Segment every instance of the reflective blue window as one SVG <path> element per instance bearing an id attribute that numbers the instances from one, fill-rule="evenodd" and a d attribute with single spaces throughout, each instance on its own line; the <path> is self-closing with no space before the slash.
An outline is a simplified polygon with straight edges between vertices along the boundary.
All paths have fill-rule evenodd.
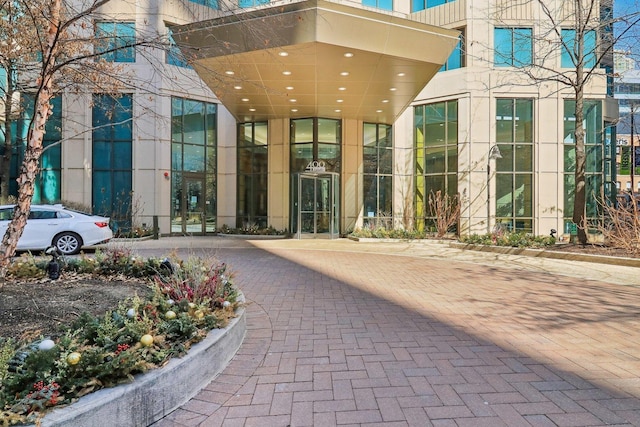
<path id="1" fill-rule="evenodd" d="M 562 42 L 561 65 L 562 68 L 575 68 L 578 60 L 575 53 L 576 31 L 572 29 L 562 29 Z M 583 62 L 583 68 L 591 68 L 595 66 L 596 62 L 597 38 L 597 34 L 595 30 L 589 30 L 584 35 Z"/>
<path id="2" fill-rule="evenodd" d="M 100 57 L 109 62 L 135 62 L 135 22 L 97 22 L 95 32 L 96 41 L 95 48 L 97 53 L 105 52 Z"/>
<path id="3" fill-rule="evenodd" d="M 194 3 L 204 5 L 211 8 L 216 9 L 220 8 L 219 7 L 218 2 L 217 0 L 188 0 Z"/>
<path id="4" fill-rule="evenodd" d="M 264 4 L 268 4 L 270 0 L 239 0 L 239 7 L 242 8 L 248 8 Z"/>
<path id="5" fill-rule="evenodd" d="M 363 0 L 362 3 L 365 7 L 366 6 L 392 11 L 393 9 L 393 0 Z"/>
<path id="6" fill-rule="evenodd" d="M 461 32 L 458 43 L 447 60 L 443 65 L 440 70 L 441 71 L 451 70 L 461 68 L 465 66 L 464 49 L 464 29 L 459 29 Z"/>
<path id="7" fill-rule="evenodd" d="M 532 64 L 532 52 L 533 48 L 532 39 L 532 28 L 494 28 L 494 64 L 499 67 L 510 66 L 520 67 Z"/>
<path id="8" fill-rule="evenodd" d="M 110 216 L 115 230 L 125 230 L 130 226 L 131 218 L 132 176 L 132 95 L 123 95 L 117 99 L 108 95 L 96 94 L 93 99 L 92 122 L 92 164 L 93 168 L 92 181 L 93 209 L 95 213 Z"/>
<path id="9" fill-rule="evenodd" d="M 455 1 L 456 0 L 412 0 L 412 12 L 417 12 L 429 8 L 438 6 Z"/>
<path id="10" fill-rule="evenodd" d="M 185 57 L 182 52 L 178 47 L 175 42 L 172 35 L 172 30 L 169 26 L 167 29 L 167 35 L 170 46 L 166 52 L 166 57 L 165 59 L 167 64 L 183 67 L 190 67 Z"/>

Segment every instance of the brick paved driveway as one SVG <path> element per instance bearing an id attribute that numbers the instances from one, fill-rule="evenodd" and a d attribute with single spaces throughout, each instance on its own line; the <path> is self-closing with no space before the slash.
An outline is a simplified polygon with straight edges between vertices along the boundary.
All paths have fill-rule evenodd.
<path id="1" fill-rule="evenodd" d="M 347 241 L 238 241 L 220 238 L 204 240 L 186 250 L 201 254 L 214 254 L 231 265 L 248 301 L 248 333 L 242 348 L 224 372 L 189 402 L 153 426 L 157 427 L 180 426 L 456 426 L 640 426 L 640 290 L 637 269 L 466 252 L 435 245 L 405 244 L 366 244 Z M 172 246 L 161 239 L 164 248 Z"/>

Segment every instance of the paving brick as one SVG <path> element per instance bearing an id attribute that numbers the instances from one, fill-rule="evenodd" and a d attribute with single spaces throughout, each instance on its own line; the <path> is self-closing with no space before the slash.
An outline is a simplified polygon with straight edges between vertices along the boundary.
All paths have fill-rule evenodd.
<path id="1" fill-rule="evenodd" d="M 443 245 L 408 243 L 357 243 L 344 240 L 333 241 L 275 240 L 271 241 L 235 241 L 217 249 L 217 257 L 235 268 L 238 283 L 251 304 L 247 306 L 248 333 L 240 351 L 222 374 L 184 406 L 153 427 L 186 426 L 351 426 L 506 426 L 640 425 L 640 358 L 640 287 L 625 287 L 605 281 L 619 273 L 620 267 L 593 267 L 589 264 L 462 251 Z M 584 280 L 597 277 L 603 281 Z"/>

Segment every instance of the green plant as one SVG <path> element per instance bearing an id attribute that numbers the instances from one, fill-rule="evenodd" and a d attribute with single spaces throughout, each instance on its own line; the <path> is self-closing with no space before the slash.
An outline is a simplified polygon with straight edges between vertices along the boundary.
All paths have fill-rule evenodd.
<path id="1" fill-rule="evenodd" d="M 173 272 L 167 275 L 159 275 L 155 276 L 155 282 L 161 292 L 177 303 L 185 302 L 208 306 L 212 309 L 222 308 L 225 301 L 234 302 L 237 296 L 235 290 L 231 284 L 226 264 L 218 262 L 214 259 L 204 259 L 197 257 L 189 257 L 185 262 L 175 263 Z"/>
<path id="2" fill-rule="evenodd" d="M 0 339 L 0 424 L 34 422 L 53 406 L 69 403 L 82 396 L 104 387 L 109 387 L 132 380 L 134 375 L 163 365 L 169 358 L 183 354 L 195 343 L 203 339 L 212 328 L 225 326 L 238 307 L 237 294 L 226 266 L 213 260 L 193 257 L 184 262 L 173 258 L 172 271 L 162 270 L 162 286 L 153 286 L 155 292 L 146 299 L 133 296 L 123 301 L 113 310 L 99 317 L 84 313 L 64 329 L 61 336 L 52 345 L 42 346 L 42 339 L 28 342 L 18 342 Z M 93 272 L 114 274 L 151 273 L 160 277 L 160 261 L 156 259 L 148 260 L 134 257 L 127 248 L 116 248 L 96 255 L 96 261 L 90 261 L 85 257 L 80 257 L 74 268 Z M 187 298 L 166 290 L 183 283 L 195 291 Z M 29 265 L 36 265 L 38 261 L 29 257 Z M 27 272 L 32 268 L 21 268 Z M 188 293 L 187 288 L 179 289 Z"/>
<path id="3" fill-rule="evenodd" d="M 555 245 L 556 241 L 554 237 L 550 236 L 535 236 L 529 233 L 521 232 L 506 232 L 499 229 L 498 231 L 481 235 L 475 234 L 460 237 L 460 241 L 464 243 L 497 246 L 517 247 L 524 248 L 522 247 L 540 248 Z"/>

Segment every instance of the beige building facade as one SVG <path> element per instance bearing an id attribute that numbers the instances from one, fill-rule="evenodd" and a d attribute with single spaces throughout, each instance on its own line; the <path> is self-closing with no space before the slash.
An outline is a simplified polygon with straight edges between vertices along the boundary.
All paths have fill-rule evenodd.
<path id="1" fill-rule="evenodd" d="M 54 198 L 79 202 L 121 219 L 124 226 L 157 224 L 161 234 L 207 234 L 221 227 L 271 226 L 304 237 L 338 237 L 356 228 L 380 226 L 433 230 L 437 214 L 429 209 L 429 199 L 438 193 L 460 198 L 461 220 L 452 230 L 467 234 L 507 230 L 544 235 L 555 229 L 561 234 L 571 232 L 575 107 L 573 89 L 553 81 L 554 72 L 570 70 L 559 37 L 571 37 L 573 13 L 561 0 L 547 2 L 557 22 L 554 26 L 535 1 L 516 6 L 503 1 L 453 0 L 335 2 L 322 0 L 265 3 L 182 1 L 113 2 L 104 15 L 105 27 L 126 32 L 133 24 L 136 36 L 154 30 L 176 42 L 175 50 L 140 48 L 123 59 L 134 88 L 118 104 L 103 108 L 96 94 L 67 96 L 61 100 L 62 145 L 59 163 L 49 167 L 59 186 Z M 617 105 L 608 91 L 607 57 L 586 86 L 587 182 L 591 194 L 615 193 L 615 134 L 611 125 L 617 119 Z M 110 120 L 109 133 L 98 130 Z M 596 215 L 593 199 L 587 212 Z"/>

